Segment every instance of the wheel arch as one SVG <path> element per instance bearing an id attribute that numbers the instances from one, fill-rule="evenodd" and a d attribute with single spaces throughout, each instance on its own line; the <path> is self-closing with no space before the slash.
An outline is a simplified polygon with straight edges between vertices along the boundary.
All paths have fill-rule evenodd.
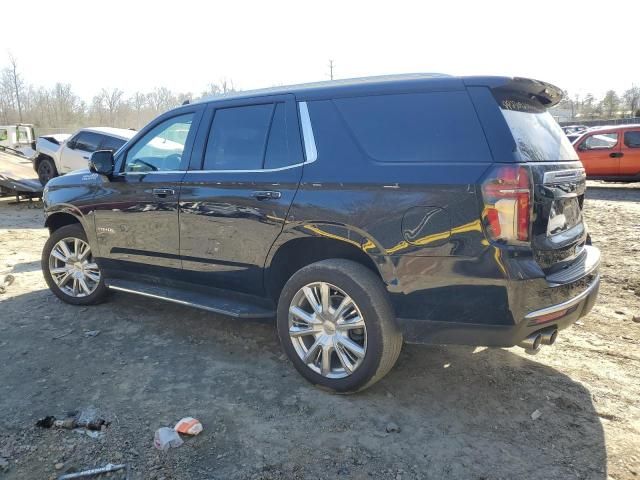
<path id="1" fill-rule="evenodd" d="M 386 284 L 393 281 L 393 269 L 389 258 L 385 256 L 371 255 L 367 250 L 367 245 L 376 244 L 365 233 L 346 225 L 311 223 L 306 223 L 287 230 L 280 235 L 270 250 L 265 266 L 264 285 L 268 296 L 276 301 L 286 281 L 297 271 L 307 265 L 323 260 L 335 258 L 351 260 L 364 266 L 370 270 Z"/>

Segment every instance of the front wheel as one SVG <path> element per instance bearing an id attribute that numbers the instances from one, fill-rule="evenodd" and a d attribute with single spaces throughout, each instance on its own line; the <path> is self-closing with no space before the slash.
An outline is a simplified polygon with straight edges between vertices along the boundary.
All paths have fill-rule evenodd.
<path id="1" fill-rule="evenodd" d="M 277 321 L 278 333 L 283 349 L 298 371 L 312 383 L 339 393 L 351 393 L 367 388 L 384 376 L 395 364 L 402 346 L 402 336 L 396 325 L 393 310 L 382 282 L 371 270 L 353 261 L 338 259 L 331 259 L 308 265 L 294 274 L 284 287 L 279 299 Z"/>
<path id="2" fill-rule="evenodd" d="M 57 170 L 54 163 L 52 159 L 48 158 L 43 158 L 38 164 L 37 172 L 40 183 L 45 186 L 47 182 L 58 175 Z"/>
<path id="3" fill-rule="evenodd" d="M 86 305 L 97 304 L 105 298 L 107 291 L 103 276 L 95 260 L 83 228 L 78 223 L 64 226 L 53 232 L 45 244 L 42 255 L 41 265 L 46 282 L 53 293 L 67 303 L 78 305 Z"/>

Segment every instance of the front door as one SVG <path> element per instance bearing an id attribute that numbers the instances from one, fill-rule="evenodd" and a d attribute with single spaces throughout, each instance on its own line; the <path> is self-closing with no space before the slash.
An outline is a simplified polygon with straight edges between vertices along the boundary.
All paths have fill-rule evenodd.
<path id="1" fill-rule="evenodd" d="M 282 229 L 301 177 L 304 160 L 298 126 L 298 118 L 293 96 L 285 95 L 256 100 L 219 103 L 209 109 L 203 120 L 198 142 L 202 139 L 200 158 L 193 158 L 191 169 L 185 175 L 180 200 L 180 248 L 185 279 L 195 283 L 258 295 L 263 293 L 263 268 L 267 254 Z"/>
<path id="2" fill-rule="evenodd" d="M 189 161 L 198 121 L 203 107 L 198 106 L 168 117 L 164 116 L 144 130 L 125 150 L 120 152 L 116 161 L 116 172 L 109 181 L 105 179 L 96 195 L 95 216 L 99 255 L 102 268 L 115 278 L 123 271 L 158 276 L 163 276 L 167 269 L 180 269 L 178 221 L 178 203 L 181 182 Z"/>
<path id="3" fill-rule="evenodd" d="M 620 155 L 621 155 L 619 134 L 616 130 L 611 132 L 595 132 L 586 136 L 576 147 L 578 151 L 580 159 L 584 166 L 588 176 L 612 176 L 619 175 Z"/>

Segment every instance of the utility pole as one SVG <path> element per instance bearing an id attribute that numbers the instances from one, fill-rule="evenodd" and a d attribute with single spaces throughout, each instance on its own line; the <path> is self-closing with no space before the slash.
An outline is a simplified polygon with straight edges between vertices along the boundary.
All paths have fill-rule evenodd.
<path id="1" fill-rule="evenodd" d="M 334 63 L 332 59 L 330 59 L 329 62 L 330 76 L 330 80 L 333 80 L 334 78 L 333 73 Z"/>

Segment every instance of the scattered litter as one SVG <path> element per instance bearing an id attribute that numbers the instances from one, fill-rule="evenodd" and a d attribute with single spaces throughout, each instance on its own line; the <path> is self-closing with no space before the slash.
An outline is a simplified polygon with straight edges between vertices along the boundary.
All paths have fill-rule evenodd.
<path id="1" fill-rule="evenodd" d="M 98 475 L 100 474 L 112 472 L 125 469 L 127 470 L 126 478 L 128 478 L 128 468 L 127 464 L 107 464 L 106 466 L 92 469 L 80 472 L 71 473 L 63 475 L 58 477 L 58 480 L 68 480 Z"/>
<path id="2" fill-rule="evenodd" d="M 6 292 L 6 288 L 12 284 L 14 282 L 15 278 L 12 274 L 8 274 L 6 275 L 5 275 L 4 279 L 1 285 L 0 286 L 0 293 L 4 293 Z"/>
<path id="3" fill-rule="evenodd" d="M 166 427 L 162 427 L 155 432 L 154 441 L 154 445 L 156 449 L 162 450 L 166 450 L 170 448 L 178 448 L 184 443 L 177 432 L 174 429 Z"/>
<path id="4" fill-rule="evenodd" d="M 387 424 L 386 428 L 386 432 L 391 433 L 399 433 L 401 430 L 399 426 L 395 423 L 393 422 L 391 422 Z"/>
<path id="5" fill-rule="evenodd" d="M 99 438 L 103 436 L 106 429 L 111 423 L 98 414 L 99 413 L 95 407 L 88 407 L 78 411 L 69 413 L 63 418 L 57 418 L 54 416 L 47 416 L 37 421 L 36 426 L 43 428 L 58 428 L 72 430 L 77 433 L 85 434 L 92 438 Z"/>
<path id="6" fill-rule="evenodd" d="M 56 470 L 60 470 L 64 468 L 64 463 L 60 462 L 54 465 L 54 467 Z"/>
<path id="7" fill-rule="evenodd" d="M 633 316 L 632 320 L 636 323 L 640 323 L 640 316 Z"/>
<path id="8" fill-rule="evenodd" d="M 192 417 L 186 417 L 182 419 L 175 425 L 174 430 L 179 433 L 189 435 L 197 435 L 204 429 L 200 421 Z"/>
<path id="9" fill-rule="evenodd" d="M 531 415 L 532 420 L 536 420 L 542 416 L 542 412 L 541 414 L 540 410 L 536 409 Z"/>
<path id="10" fill-rule="evenodd" d="M 77 428 L 72 430 L 76 433 L 83 434 L 84 434 L 94 439 L 102 438 L 104 436 L 104 432 L 102 429 L 101 431 L 89 430 L 82 428 Z"/>
<path id="11" fill-rule="evenodd" d="M 55 339 L 59 339 L 69 335 L 75 331 L 72 329 L 70 329 L 57 335 L 51 338 Z"/>
<path id="12" fill-rule="evenodd" d="M 583 326 L 584 324 L 584 322 L 580 320 L 579 320 L 574 323 L 574 324 L 578 326 Z"/>
<path id="13" fill-rule="evenodd" d="M 94 337 L 98 336 L 101 332 L 100 330 L 94 330 L 90 331 L 85 331 L 84 334 L 85 337 Z"/>

